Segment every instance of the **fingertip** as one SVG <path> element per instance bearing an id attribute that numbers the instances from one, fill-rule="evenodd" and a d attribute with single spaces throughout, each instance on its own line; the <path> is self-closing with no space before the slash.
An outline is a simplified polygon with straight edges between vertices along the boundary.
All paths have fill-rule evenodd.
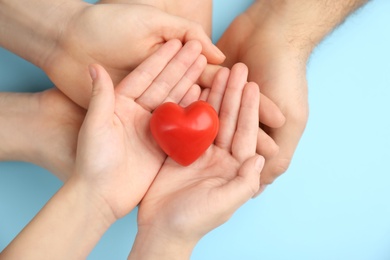
<path id="1" fill-rule="evenodd" d="M 233 72 L 231 73 L 236 73 L 245 74 L 247 79 L 249 71 L 248 66 L 241 62 L 237 62 L 239 63 L 234 64 L 231 70 Z"/>
<path id="2" fill-rule="evenodd" d="M 186 45 L 184 46 L 188 46 L 186 47 L 188 48 L 193 52 L 197 53 L 201 53 L 202 49 L 202 44 L 197 40 L 190 40 L 184 44 Z"/>
<path id="3" fill-rule="evenodd" d="M 207 65 L 207 59 L 202 53 L 198 58 L 198 62 L 203 65 L 204 65 L 204 69 Z"/>
<path id="4" fill-rule="evenodd" d="M 248 93 L 246 94 L 257 99 L 257 105 L 261 104 L 260 103 L 260 89 L 257 83 L 253 82 L 248 82 L 245 87 L 245 91 Z"/>
<path id="5" fill-rule="evenodd" d="M 181 41 L 178 39 L 170 39 L 169 41 L 168 39 L 164 45 L 170 47 L 177 49 L 177 48 L 181 48 L 183 45 L 182 41 Z"/>
<path id="6" fill-rule="evenodd" d="M 256 156 L 255 163 L 255 167 L 256 171 L 258 171 L 260 173 L 264 166 L 265 162 L 265 158 L 262 156 L 257 154 Z"/>
<path id="7" fill-rule="evenodd" d="M 201 86 L 205 88 L 211 88 L 212 84 L 214 80 L 215 76 L 222 67 L 218 65 L 208 64 L 207 63 L 207 58 L 203 55 L 201 55 L 205 57 L 206 61 L 206 66 L 204 70 L 201 75 L 197 81 L 197 83 Z"/>
<path id="8" fill-rule="evenodd" d="M 225 61 L 226 57 L 226 56 L 211 40 L 206 34 L 205 36 L 205 40 L 206 41 L 202 42 L 203 52 L 208 59 L 208 61 L 209 63 L 217 65 L 217 64 L 221 64 Z"/>
<path id="9" fill-rule="evenodd" d="M 97 79 L 97 71 L 95 67 L 95 64 L 90 64 L 88 67 L 90 76 L 93 82 L 94 81 Z"/>
<path id="10" fill-rule="evenodd" d="M 214 44 L 213 43 L 213 47 L 215 54 L 216 52 L 216 58 L 218 63 L 215 64 L 220 64 L 224 62 L 226 59 L 226 55 Z"/>

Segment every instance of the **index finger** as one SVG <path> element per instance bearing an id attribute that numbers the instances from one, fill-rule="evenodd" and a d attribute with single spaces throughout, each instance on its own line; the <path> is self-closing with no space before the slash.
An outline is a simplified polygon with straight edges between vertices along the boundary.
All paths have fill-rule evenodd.
<path id="1" fill-rule="evenodd" d="M 116 88 L 116 93 L 130 99 L 135 99 L 139 97 L 150 85 L 153 81 L 164 69 L 174 56 L 178 53 L 182 46 L 182 43 L 178 40 L 171 40 L 167 42 L 137 67 L 127 76 L 120 82 Z"/>

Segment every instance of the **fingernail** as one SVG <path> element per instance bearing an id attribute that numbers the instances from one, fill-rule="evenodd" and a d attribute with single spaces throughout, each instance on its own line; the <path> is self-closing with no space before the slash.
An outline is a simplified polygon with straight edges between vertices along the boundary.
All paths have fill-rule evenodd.
<path id="1" fill-rule="evenodd" d="M 257 160 L 256 158 L 255 166 L 256 170 L 260 172 L 262 169 L 264 165 L 265 160 L 263 156 L 258 156 Z"/>
<path id="2" fill-rule="evenodd" d="M 89 65 L 89 72 L 92 79 L 93 80 L 95 80 L 96 79 L 97 75 L 96 69 L 91 65 Z"/>
<path id="3" fill-rule="evenodd" d="M 222 51 L 215 45 L 213 45 L 215 49 L 219 56 L 223 57 L 225 60 L 226 57 Z"/>
<path id="4" fill-rule="evenodd" d="M 256 192 L 256 194 L 251 198 L 253 199 L 257 198 L 260 194 L 262 194 L 267 187 L 268 185 L 263 184 L 265 185 L 260 185 L 258 192 Z"/>

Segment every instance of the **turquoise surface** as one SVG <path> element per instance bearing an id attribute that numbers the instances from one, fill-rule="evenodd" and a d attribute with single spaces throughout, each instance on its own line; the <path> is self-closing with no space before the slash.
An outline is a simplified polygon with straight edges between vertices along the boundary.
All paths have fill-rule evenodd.
<path id="1" fill-rule="evenodd" d="M 238 259 L 287 260 L 289 259 L 315 260 L 383 260 L 390 259 L 390 137 L 390 0 L 377 0 L 371 2 L 352 16 L 326 39 L 315 51 L 308 65 L 310 116 L 307 127 L 288 172 L 281 177 L 258 198 L 249 202 L 237 211 L 230 221 L 207 235 L 196 247 L 192 260 L 215 259 L 233 260 Z M 33 165 L 17 162 L 2 162 L 0 166 L 0 251 L 4 248 L 33 217 L 62 184 L 48 172 Z M 0 48 L 0 91 L 37 91 L 51 87 L 51 83 L 39 69 Z M 133 212 L 113 225 L 90 255 L 89 259 L 126 259 L 136 233 L 136 209 Z M 250 0 L 232 1 L 214 0 L 214 41 L 218 38 L 234 17 L 251 4 Z"/>

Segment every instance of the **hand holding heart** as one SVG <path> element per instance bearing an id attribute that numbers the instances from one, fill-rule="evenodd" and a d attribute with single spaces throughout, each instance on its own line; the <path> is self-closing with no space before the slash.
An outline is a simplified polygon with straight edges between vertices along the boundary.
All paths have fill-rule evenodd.
<path id="1" fill-rule="evenodd" d="M 180 164 L 184 166 L 188 166 L 201 156 L 211 144 L 214 140 L 218 132 L 219 126 L 218 116 L 215 110 L 206 101 L 197 101 L 185 108 L 171 102 L 165 103 L 158 107 L 153 113 L 150 123 L 152 134 L 157 142 L 167 155 Z"/>
<path id="2" fill-rule="evenodd" d="M 219 114 L 220 124 L 220 129 L 214 144 L 194 163 L 186 167 L 182 167 L 168 157 L 138 208 L 138 226 L 139 230 L 133 251 L 137 251 L 145 237 L 162 237 L 170 239 L 169 243 L 179 245 L 194 245 L 204 235 L 211 230 L 227 221 L 237 208 L 249 199 L 258 191 L 260 172 L 264 162 L 264 158 L 256 154 L 256 142 L 258 133 L 259 97 L 260 99 L 259 87 L 254 83 L 246 83 L 246 77 L 248 72 L 246 66 L 242 64 L 236 64 L 230 73 L 226 68 L 220 70 L 216 76 L 211 91 L 207 96 L 207 102 L 212 105 Z"/>
<path id="3" fill-rule="evenodd" d="M 90 185 L 91 189 L 91 195 L 102 199 L 116 219 L 124 216 L 138 204 L 146 192 L 165 160 L 166 156 L 154 142 L 149 129 L 149 124 L 151 113 L 157 106 L 166 101 L 180 102 L 184 96 L 199 96 L 200 90 L 197 85 L 193 85 L 206 65 L 206 58 L 201 54 L 201 44 L 195 41 L 189 41 L 183 48 L 180 41 L 174 40 L 168 42 L 133 71 L 114 89 L 112 81 L 106 71 L 99 65 L 91 65 L 91 75 L 93 79 L 93 93 L 87 114 L 79 134 L 75 171 L 74 177 Z"/>

